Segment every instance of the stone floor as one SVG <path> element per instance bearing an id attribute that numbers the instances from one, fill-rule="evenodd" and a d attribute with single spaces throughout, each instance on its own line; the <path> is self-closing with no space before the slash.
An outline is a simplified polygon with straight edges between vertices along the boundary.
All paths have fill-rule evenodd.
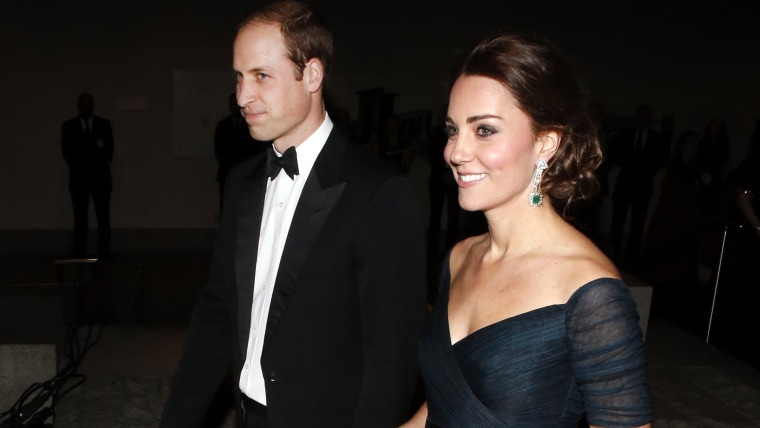
<path id="1" fill-rule="evenodd" d="M 82 362 L 80 371 L 87 374 L 87 380 L 63 399 L 57 407 L 55 428 L 127 428 L 156 427 L 169 389 L 173 372 L 179 357 L 184 336 L 184 327 L 180 325 L 156 324 L 112 324 L 97 327 L 102 328 L 100 340 Z M 234 428 L 234 413 L 228 396 L 220 395 L 217 407 L 206 423 L 206 428 Z"/>
<path id="2" fill-rule="evenodd" d="M 172 255 L 138 255 L 115 255 L 112 260 L 88 265 L 56 265 L 54 257 L 0 257 L 0 284 L 38 284 L 72 280 L 72 276 L 81 280 L 77 315 L 87 327 L 80 327 L 77 336 L 82 344 L 88 342 L 86 332 L 90 331 L 92 347 L 82 359 L 77 371 L 87 378 L 59 400 L 56 407 L 55 428 L 139 428 L 156 427 L 184 338 L 184 330 L 195 296 L 202 286 L 207 273 L 209 256 L 202 254 Z M 647 328 L 646 347 L 649 366 L 649 379 L 655 415 L 654 426 L 658 428 L 705 427 L 760 427 L 760 369 L 749 361 L 705 341 L 703 317 L 699 328 L 658 304 L 655 287 L 653 309 Z M 226 428 L 232 426 L 231 397 L 222 393 L 206 424 L 206 428 Z M 19 317 L 30 309 L 18 306 Z"/>

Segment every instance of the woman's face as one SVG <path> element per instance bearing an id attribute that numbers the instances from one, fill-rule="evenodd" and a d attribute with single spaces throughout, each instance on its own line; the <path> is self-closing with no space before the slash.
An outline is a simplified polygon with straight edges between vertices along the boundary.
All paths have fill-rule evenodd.
<path id="1" fill-rule="evenodd" d="M 520 109 L 511 93 L 498 81 L 480 76 L 459 76 L 451 90 L 446 124 L 448 139 L 444 155 L 452 170 L 459 187 L 459 202 L 462 208 L 469 211 L 485 211 L 495 208 L 517 204 L 527 207 L 534 167 L 540 158 L 549 161 L 533 133 L 530 118 Z"/>

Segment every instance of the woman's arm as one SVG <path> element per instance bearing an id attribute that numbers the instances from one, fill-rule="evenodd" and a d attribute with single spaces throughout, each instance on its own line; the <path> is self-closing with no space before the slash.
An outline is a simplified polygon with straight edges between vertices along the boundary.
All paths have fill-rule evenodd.
<path id="1" fill-rule="evenodd" d="M 398 428 L 424 428 L 426 422 L 427 416 L 427 406 L 425 402 L 419 409 L 414 416 L 405 423 Z"/>

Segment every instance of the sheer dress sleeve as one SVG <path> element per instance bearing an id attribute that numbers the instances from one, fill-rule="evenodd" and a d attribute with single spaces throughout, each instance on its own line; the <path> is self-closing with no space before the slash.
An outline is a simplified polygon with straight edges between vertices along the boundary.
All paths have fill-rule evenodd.
<path id="1" fill-rule="evenodd" d="M 618 279 L 603 278 L 592 282 L 579 289 L 571 298 L 566 307 L 566 321 L 570 359 L 582 396 L 588 422 L 593 425 L 607 427 L 633 427 L 652 422 L 652 412 L 648 387 L 645 354 L 637 309 L 627 285 Z"/>

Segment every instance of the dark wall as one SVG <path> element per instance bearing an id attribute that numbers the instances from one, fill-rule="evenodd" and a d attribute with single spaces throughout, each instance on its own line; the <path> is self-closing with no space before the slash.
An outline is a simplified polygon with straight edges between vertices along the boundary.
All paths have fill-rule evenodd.
<path id="1" fill-rule="evenodd" d="M 76 0 L 64 2 L 7 2 L 0 19 L 0 92 L 5 105 L 0 116 L 0 192 L 6 202 L 0 213 L 0 229 L 62 229 L 72 224 L 64 161 L 60 155 L 60 122 L 76 114 L 75 104 L 77 93 L 85 89 L 96 95 L 95 113 L 111 119 L 117 146 L 113 163 L 114 185 L 112 216 L 114 228 L 212 228 L 217 208 L 214 158 L 207 155 L 189 156 L 177 150 L 175 72 L 184 71 L 222 75 L 230 70 L 232 40 L 237 19 L 255 2 L 231 1 L 137 1 L 129 2 Z M 728 6 L 714 1 L 640 2 L 502 2 L 475 0 L 466 2 L 436 1 L 338 2 L 322 0 L 315 2 L 335 31 L 336 63 L 329 85 L 330 99 L 356 117 L 357 91 L 381 86 L 395 94 L 395 112 L 431 109 L 435 121 L 446 98 L 450 68 L 478 37 L 498 27 L 515 27 L 539 31 L 554 39 L 579 66 L 595 96 L 609 114 L 628 117 L 639 103 L 651 103 L 657 116 L 673 113 L 675 134 L 690 127 L 699 131 L 713 117 L 725 117 L 734 148 L 734 161 L 743 155 L 754 120 L 760 116 L 760 66 L 757 53 L 760 39 L 756 18 L 760 8 L 754 4 Z M 225 115 L 227 87 L 198 90 L 197 104 L 206 110 L 206 120 L 213 121 Z M 213 123 L 192 123 L 207 130 Z"/>

